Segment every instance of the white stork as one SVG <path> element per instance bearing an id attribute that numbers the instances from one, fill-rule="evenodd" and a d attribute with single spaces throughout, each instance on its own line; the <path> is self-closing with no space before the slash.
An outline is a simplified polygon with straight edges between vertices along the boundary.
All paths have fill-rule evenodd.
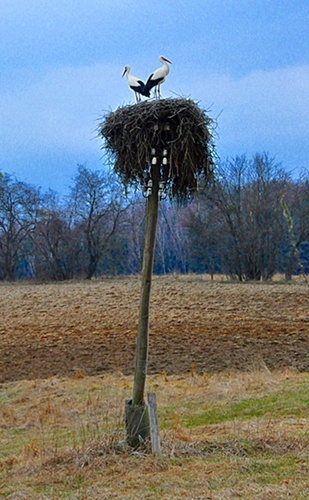
<path id="1" fill-rule="evenodd" d="M 129 87 L 133 90 L 135 94 L 136 102 L 140 102 L 141 100 L 141 95 L 145 96 L 150 97 L 150 94 L 147 90 L 145 93 L 145 83 L 141 80 L 130 74 L 131 67 L 129 66 L 125 66 L 122 76 L 123 77 L 126 75 L 128 81 Z"/>
<path id="2" fill-rule="evenodd" d="M 159 60 L 162 64 L 162 66 L 153 72 L 149 77 L 146 83 L 145 88 L 146 93 L 149 93 L 152 88 L 154 87 L 154 93 L 157 98 L 161 98 L 160 87 L 161 85 L 165 80 L 170 71 L 169 63 L 170 64 L 172 64 L 170 60 L 169 60 L 163 56 L 159 56 Z"/>

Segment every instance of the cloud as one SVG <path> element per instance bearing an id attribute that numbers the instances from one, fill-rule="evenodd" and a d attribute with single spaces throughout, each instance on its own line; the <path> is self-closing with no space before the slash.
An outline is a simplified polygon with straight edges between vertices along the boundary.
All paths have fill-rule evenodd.
<path id="1" fill-rule="evenodd" d="M 45 73 L 35 82 L 31 81 L 29 86 L 26 82 L 12 90 L 0 95 L 0 103 L 3 120 L 6 126 L 1 132 L 2 139 L 13 148 L 22 140 L 29 150 L 40 148 L 51 150 L 58 147 L 83 151 L 89 147 L 90 142 L 95 136 L 95 128 L 98 124 L 97 120 L 109 106 L 113 107 L 119 104 L 119 96 L 125 97 L 127 90 L 126 82 L 121 80 L 121 68 L 109 65 L 97 64 L 93 66 L 56 68 Z"/>
<path id="2" fill-rule="evenodd" d="M 192 97 L 202 101 L 203 105 L 211 109 L 211 115 L 218 118 L 219 143 L 223 144 L 224 149 L 238 149 L 237 153 L 242 150 L 251 150 L 255 151 L 259 149 L 270 150 L 275 147 L 278 153 L 282 147 L 282 156 L 291 158 L 291 153 L 295 152 L 295 159 L 301 156 L 297 150 L 302 146 L 306 149 L 309 121 L 308 113 L 309 105 L 309 66 L 304 65 L 280 69 L 273 71 L 259 71 L 253 72 L 241 78 L 233 78 L 227 75 L 221 75 L 208 78 L 193 79 L 194 83 L 190 88 Z"/>

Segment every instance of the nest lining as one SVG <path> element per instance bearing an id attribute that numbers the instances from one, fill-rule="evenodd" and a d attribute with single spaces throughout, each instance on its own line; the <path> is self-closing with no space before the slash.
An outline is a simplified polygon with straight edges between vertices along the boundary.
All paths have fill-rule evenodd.
<path id="1" fill-rule="evenodd" d="M 197 189 L 199 183 L 207 183 L 211 178 L 214 166 L 214 146 L 212 133 L 213 121 L 192 99 L 166 99 L 147 101 L 133 105 L 124 106 L 106 115 L 99 128 L 100 134 L 104 141 L 103 147 L 107 153 L 115 171 L 120 177 L 125 186 L 136 186 L 145 184 L 145 178 L 149 175 L 153 155 L 157 155 L 160 171 L 160 177 L 167 183 L 169 198 L 188 199 Z M 161 162 L 165 153 L 167 161 Z"/>

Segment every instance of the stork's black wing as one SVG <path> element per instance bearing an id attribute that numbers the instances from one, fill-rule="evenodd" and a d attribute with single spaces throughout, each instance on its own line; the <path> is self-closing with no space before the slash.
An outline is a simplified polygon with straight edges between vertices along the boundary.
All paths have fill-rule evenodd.
<path id="1" fill-rule="evenodd" d="M 142 95 L 147 96 L 145 97 L 150 97 L 150 93 L 147 89 L 146 91 L 146 86 L 144 82 L 141 80 L 137 80 L 138 84 L 139 84 L 138 88 L 134 87 L 134 90 Z"/>
<path id="2" fill-rule="evenodd" d="M 152 78 L 154 74 L 153 72 L 149 77 L 146 83 L 145 87 L 145 91 L 149 93 L 151 89 L 155 87 L 161 83 L 164 79 L 163 77 L 158 78 L 154 79 L 152 79 Z"/>
<path id="3" fill-rule="evenodd" d="M 141 80 L 137 80 L 137 83 L 133 85 L 130 85 L 130 88 L 134 91 L 140 94 L 144 95 L 145 83 Z"/>

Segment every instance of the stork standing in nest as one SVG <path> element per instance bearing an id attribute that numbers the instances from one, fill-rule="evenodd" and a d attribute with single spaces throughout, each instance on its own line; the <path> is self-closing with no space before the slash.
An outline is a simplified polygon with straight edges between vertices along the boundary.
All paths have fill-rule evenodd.
<path id="1" fill-rule="evenodd" d="M 162 66 L 153 72 L 149 77 L 146 83 L 145 88 L 145 92 L 149 94 L 151 89 L 154 88 L 154 93 L 156 98 L 160 98 L 161 96 L 160 87 L 161 85 L 165 80 L 170 71 L 169 63 L 170 65 L 171 63 L 172 62 L 163 56 L 159 56 L 159 60 L 162 64 Z"/>
<path id="2" fill-rule="evenodd" d="M 127 65 L 124 69 L 123 71 L 122 78 L 126 75 L 128 82 L 130 88 L 134 91 L 135 95 L 136 102 L 140 102 L 141 100 L 141 95 L 143 95 L 147 97 L 150 97 L 150 92 L 145 90 L 145 83 L 141 80 L 130 74 L 131 67 Z"/>

